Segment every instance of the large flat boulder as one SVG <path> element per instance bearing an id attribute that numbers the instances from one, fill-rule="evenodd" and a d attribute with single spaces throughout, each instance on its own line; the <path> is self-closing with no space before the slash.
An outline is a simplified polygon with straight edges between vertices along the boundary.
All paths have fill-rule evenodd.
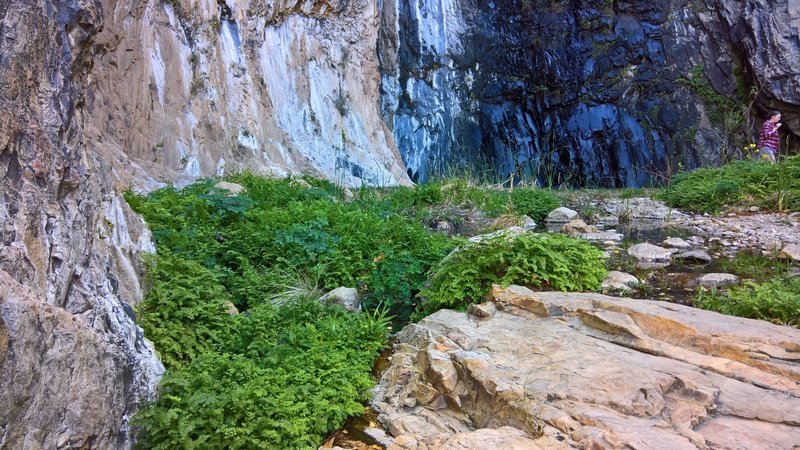
<path id="1" fill-rule="evenodd" d="M 752 448 L 793 449 L 800 444 L 800 330 L 759 321 L 732 317 L 671 303 L 610 297 L 597 294 L 535 292 L 514 285 L 506 289 L 495 288 L 490 295 L 499 310 L 491 317 L 481 318 L 445 309 L 403 329 L 397 336 L 390 367 L 383 374 L 372 401 L 388 431 L 397 437 L 393 449 L 492 448 L 631 448 L 691 449 L 700 448 Z M 488 437 L 492 447 L 482 446 L 477 435 Z"/>

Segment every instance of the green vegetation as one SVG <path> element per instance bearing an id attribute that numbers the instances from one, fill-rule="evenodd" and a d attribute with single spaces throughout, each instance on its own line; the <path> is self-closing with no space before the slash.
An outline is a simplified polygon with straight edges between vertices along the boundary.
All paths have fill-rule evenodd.
<path id="1" fill-rule="evenodd" d="M 474 187 L 466 180 L 451 180 L 409 188 L 361 189 L 350 202 L 334 184 L 313 178 L 276 180 L 245 173 L 227 178 L 246 189 L 238 196 L 214 187 L 215 180 L 200 181 L 183 189 L 165 188 L 144 196 L 127 191 L 126 200 L 149 222 L 159 253 L 148 261 L 147 296 L 138 308 L 139 321 L 168 370 L 161 385 L 159 400 L 145 407 L 132 421 L 139 430 L 138 448 L 282 448 L 315 448 L 327 432 L 341 426 L 349 415 L 359 413 L 372 382 L 370 370 L 379 350 L 387 343 L 389 324 L 407 322 L 418 303 L 417 296 L 432 271 L 463 239 L 436 234 L 424 225 L 436 220 L 453 220 L 472 213 L 498 218 L 528 215 L 539 221 L 560 202 L 550 191 L 520 188 L 510 191 Z M 558 236 L 540 238 L 528 235 L 507 248 L 497 243 L 497 256 L 487 247 L 481 261 L 498 279 L 478 275 L 467 283 L 470 299 L 479 299 L 478 291 L 494 281 L 560 289 L 576 289 L 598 285 L 602 263 L 595 270 L 570 266 L 575 261 L 587 263 L 598 251 L 583 243 Z M 366 311 L 349 315 L 340 307 L 319 304 L 319 293 L 341 286 L 356 287 Z M 438 304 L 426 303 L 426 313 L 454 302 L 442 296 L 456 294 L 442 278 L 450 266 L 440 268 L 433 284 L 443 291 Z M 468 248 L 449 261 L 458 261 L 475 250 Z M 241 314 L 231 314 L 235 306 Z"/>
<path id="2" fill-rule="evenodd" d="M 342 425 L 348 416 L 361 412 L 372 382 L 370 371 L 377 352 L 386 343 L 386 317 L 350 314 L 338 307 L 326 307 L 313 300 L 290 302 L 279 308 L 266 303 L 250 309 L 247 314 L 230 318 L 233 332 L 219 352 L 206 352 L 192 359 L 190 363 L 169 371 L 161 383 L 159 400 L 144 409 L 135 417 L 134 425 L 141 428 L 137 448 L 165 449 L 184 448 L 207 449 L 253 449 L 258 448 L 315 449 L 326 433 Z"/>
<path id="3" fill-rule="evenodd" d="M 777 277 L 761 283 L 748 281 L 739 286 L 735 286 L 723 293 L 715 291 L 698 291 L 694 300 L 695 306 L 726 314 L 764 320 L 787 325 L 800 326 L 800 277 Z"/>
<path id="4" fill-rule="evenodd" d="M 711 213 L 722 211 L 723 205 L 734 206 L 757 206 L 771 210 L 800 210 L 800 155 L 786 158 L 778 164 L 771 164 L 767 162 L 739 161 L 717 168 L 706 168 L 680 174 L 674 177 L 668 188 L 662 192 L 662 197 L 670 206 Z"/>
<path id="5" fill-rule="evenodd" d="M 539 234 L 524 234 L 514 238 L 503 235 L 481 242 L 471 243 L 450 256 L 437 269 L 429 285 L 419 294 L 427 300 L 421 306 L 417 316 L 424 316 L 442 308 L 465 309 L 470 303 L 480 302 L 493 284 L 519 284 L 538 289 L 553 289 L 567 291 L 596 291 L 605 277 L 604 256 L 600 250 L 584 241 L 561 235 Z"/>

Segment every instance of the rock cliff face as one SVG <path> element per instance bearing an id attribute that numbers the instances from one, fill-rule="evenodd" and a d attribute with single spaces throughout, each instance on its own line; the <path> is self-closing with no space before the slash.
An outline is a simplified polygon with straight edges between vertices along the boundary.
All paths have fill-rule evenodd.
<path id="1" fill-rule="evenodd" d="M 408 178 L 378 112 L 379 73 L 376 52 L 378 13 L 374 0 L 347 0 L 296 2 L 251 0 L 223 1 L 21 0 L 0 5 L 0 329 L 0 448 L 127 448 L 132 438 L 127 422 L 143 400 L 152 398 L 163 368 L 135 322 L 132 308 L 142 297 L 142 254 L 155 251 L 142 219 L 131 212 L 118 192 L 127 187 L 150 189 L 166 182 L 185 183 L 195 178 L 245 169 L 279 175 L 309 171 L 345 185 L 408 183 Z"/>
<path id="2" fill-rule="evenodd" d="M 467 0 L 390 0 L 384 3 L 379 45 L 383 78 L 382 112 L 392 130 L 412 178 L 422 180 L 453 165 L 500 170 L 505 177 L 514 174 L 537 179 L 541 184 L 564 183 L 612 186 L 633 186 L 666 179 L 679 166 L 690 168 L 717 160 L 739 149 L 729 137 L 740 132 L 751 141 L 760 120 L 749 113 L 778 109 L 785 111 L 784 120 L 794 135 L 800 134 L 800 42 L 797 35 L 800 6 L 797 1 L 728 0 L 620 1 L 583 0 L 575 2 L 535 0 L 498 0 L 490 2 Z"/>
<path id="3" fill-rule="evenodd" d="M 390 367 L 384 372 L 373 401 L 383 423 L 396 438 L 389 450 L 512 448 L 539 449 L 596 448 L 662 448 L 669 449 L 746 448 L 795 449 L 800 443 L 800 330 L 661 302 L 614 298 L 596 294 L 535 293 L 519 286 L 493 290 L 494 303 L 476 308 L 473 316 L 444 309 L 399 332 Z"/>
<path id="4" fill-rule="evenodd" d="M 94 64 L 86 101 L 89 150 L 105 155 L 117 172 L 126 173 L 133 167 L 134 185 L 140 180 L 189 179 L 245 169 L 281 175 L 306 172 L 316 173 L 346 185 L 386 185 L 408 182 L 391 138 L 378 113 L 379 77 L 376 49 L 378 14 L 374 0 L 345 0 L 296 2 L 253 0 L 149 1 L 103 0 L 103 26 L 91 50 Z"/>
<path id="5" fill-rule="evenodd" d="M 111 189 L 114 178 L 109 163 L 89 148 L 84 126 L 88 118 L 85 110 L 93 64 L 93 51 L 102 16 L 101 4 L 95 0 L 4 2 L 0 7 L 0 236 L 0 403 L 0 448 L 125 448 L 130 445 L 127 421 L 140 402 L 152 397 L 163 368 L 134 322 L 131 307 L 141 296 L 141 252 L 154 251 L 142 219 L 132 214 L 118 194 Z"/>

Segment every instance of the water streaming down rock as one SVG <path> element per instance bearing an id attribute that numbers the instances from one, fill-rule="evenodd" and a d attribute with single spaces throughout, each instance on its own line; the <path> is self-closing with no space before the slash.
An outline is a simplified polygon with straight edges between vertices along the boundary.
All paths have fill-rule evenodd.
<path id="1" fill-rule="evenodd" d="M 800 131 L 798 88 L 800 84 L 800 46 L 796 33 L 800 10 L 796 2 L 736 1 L 613 2 L 609 1 L 549 2 L 537 0 L 497 0 L 483 3 L 469 0 L 391 0 L 384 2 L 379 50 L 383 79 L 382 112 L 394 135 L 411 177 L 420 181 L 458 165 L 499 170 L 504 177 L 513 174 L 536 178 L 540 183 L 615 186 L 639 186 L 663 180 L 680 166 L 688 169 L 719 160 L 721 155 L 732 151 L 729 135 L 738 131 L 732 112 L 713 103 L 725 97 L 734 102 L 747 102 L 747 86 L 761 86 L 754 105 L 761 110 L 781 108 L 793 133 Z M 688 79 L 703 73 L 707 86 L 690 86 Z"/>

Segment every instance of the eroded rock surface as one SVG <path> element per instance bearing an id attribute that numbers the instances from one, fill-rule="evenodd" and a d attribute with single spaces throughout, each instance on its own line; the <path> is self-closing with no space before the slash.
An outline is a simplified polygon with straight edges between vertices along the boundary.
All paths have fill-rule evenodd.
<path id="1" fill-rule="evenodd" d="M 448 448 L 471 449 L 486 448 L 468 436 L 507 426 L 503 435 L 507 440 L 523 437 L 534 442 L 523 448 L 664 448 L 674 449 L 743 448 L 793 449 L 800 444 L 800 330 L 667 303 L 608 297 L 603 295 L 536 292 L 515 285 L 503 290 L 496 286 L 491 294 L 500 310 L 490 318 L 478 318 L 445 309 L 399 332 L 390 367 L 384 372 L 372 402 L 385 426 L 396 438 L 394 449 L 435 449 Z M 512 448 L 505 441 L 490 448 Z"/>

